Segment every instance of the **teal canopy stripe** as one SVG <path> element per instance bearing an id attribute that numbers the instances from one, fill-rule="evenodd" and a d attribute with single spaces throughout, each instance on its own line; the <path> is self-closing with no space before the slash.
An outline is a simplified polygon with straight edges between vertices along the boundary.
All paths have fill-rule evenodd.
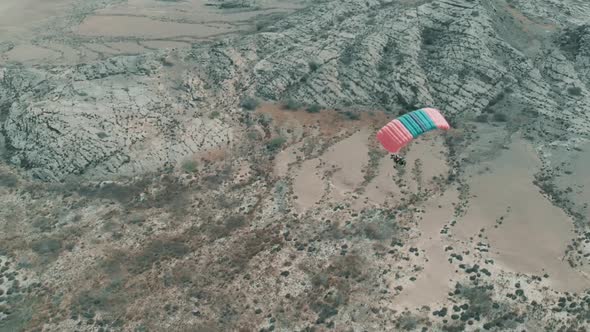
<path id="1" fill-rule="evenodd" d="M 399 120 L 406 128 L 412 135 L 414 138 L 421 134 L 419 128 L 413 124 L 410 117 L 405 114 L 400 117 L 399 116 Z"/>
<path id="2" fill-rule="evenodd" d="M 432 130 L 437 129 L 436 125 L 435 124 L 427 113 L 422 110 L 417 110 L 415 112 L 426 125 L 428 131 Z"/>
<path id="3" fill-rule="evenodd" d="M 417 124 L 420 129 L 422 133 L 426 131 L 427 130 L 426 126 L 422 121 L 417 115 L 415 112 L 410 112 L 409 115 L 413 121 Z"/>
<path id="4" fill-rule="evenodd" d="M 401 123 L 405 126 L 414 138 L 424 133 L 437 128 L 434 122 L 426 112 L 420 109 L 420 110 L 413 111 L 405 114 L 398 118 Z"/>

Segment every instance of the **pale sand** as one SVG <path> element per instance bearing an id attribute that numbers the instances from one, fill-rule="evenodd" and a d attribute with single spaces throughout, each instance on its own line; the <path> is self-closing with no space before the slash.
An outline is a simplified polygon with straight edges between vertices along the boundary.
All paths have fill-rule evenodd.
<path id="1" fill-rule="evenodd" d="M 10 61 L 23 62 L 29 62 L 29 61 L 42 59 L 49 60 L 54 60 L 59 58 L 60 54 L 57 52 L 49 49 L 28 44 L 17 45 L 17 46 L 11 50 L 5 53 L 6 58 Z"/>
<path id="2" fill-rule="evenodd" d="M 246 29 L 252 29 L 253 23 L 248 21 L 261 14 L 267 14 L 279 12 L 287 12 L 303 7 L 298 2 L 270 1 L 262 2 L 260 6 L 253 8 L 226 10 L 219 9 L 214 6 L 206 6 L 211 1 L 201 0 L 192 0 L 164 3 L 160 1 L 142 0 L 130 0 L 118 5 L 110 6 L 101 10 L 96 11 L 94 15 L 89 16 L 77 27 L 73 27 L 76 33 L 87 36 L 135 37 L 142 38 L 169 38 L 187 36 L 198 38 L 205 38 Z M 189 45 L 176 43 L 174 47 L 185 47 Z"/>
<path id="3" fill-rule="evenodd" d="M 315 205 L 314 204 L 320 200 L 325 191 L 324 184 L 322 178 L 322 168 L 318 167 L 320 164 L 320 159 L 315 158 L 303 162 L 300 168 L 297 172 L 293 180 L 293 187 L 294 193 L 297 197 L 295 200 L 295 206 L 298 212 L 304 212 Z"/>
<path id="4" fill-rule="evenodd" d="M 446 149 L 443 143 L 443 139 L 439 131 L 434 131 L 423 134 L 407 146 L 407 154 L 406 156 L 407 166 L 413 166 L 416 161 L 419 160 L 421 164 L 421 180 L 425 186 L 431 182 L 435 176 L 439 177 L 448 175 L 449 170 L 445 155 Z"/>
<path id="5" fill-rule="evenodd" d="M 109 43 L 104 44 L 118 50 L 124 54 L 138 54 L 146 51 L 146 49 L 137 43 L 135 42 L 113 42 Z"/>
<path id="6" fill-rule="evenodd" d="M 355 210 L 360 210 L 369 205 L 382 205 L 393 206 L 400 203 L 400 198 L 410 193 L 418 192 L 419 184 L 414 178 L 415 176 L 411 170 L 417 160 L 421 163 L 421 171 L 420 180 L 423 189 L 432 189 L 431 182 L 434 176 L 446 176 L 448 169 L 443 152 L 445 148 L 442 139 L 428 134 L 421 137 L 407 147 L 407 169 L 402 178 L 406 186 L 402 188 L 394 181 L 399 175 L 388 155 L 382 158 L 377 166 L 378 170 L 375 176 L 367 185 L 363 194 L 355 195 L 355 191 L 361 187 L 364 181 L 364 175 L 363 171 L 369 164 L 369 141 L 374 138 L 374 132 L 365 125 L 353 134 L 329 147 L 319 158 L 322 164 L 319 177 L 326 172 L 333 172 L 327 181 L 330 192 L 327 198 L 337 202 L 346 200 L 354 195 L 358 198 L 353 199 L 351 207 Z M 294 179 L 295 193 L 301 200 L 303 195 L 311 195 L 307 200 L 308 204 L 303 204 L 308 208 L 322 197 L 325 190 L 325 183 L 316 183 L 312 180 L 307 178 L 305 172 L 309 171 L 308 160 L 297 171 Z M 275 175 L 279 176 L 287 174 L 288 164 L 295 161 L 294 149 L 290 147 L 278 154 L 275 164 Z M 307 175 L 315 178 L 319 175 L 314 173 Z M 307 187 L 301 184 L 306 183 Z"/>
<path id="7" fill-rule="evenodd" d="M 562 167 L 562 173 L 556 178 L 555 183 L 559 186 L 561 190 L 566 190 L 567 186 L 571 188 L 572 192 L 566 195 L 569 199 L 573 201 L 586 219 L 587 222 L 590 222 L 590 210 L 587 205 L 590 205 L 590 143 L 587 143 L 580 146 L 581 151 L 565 151 L 561 157 L 561 160 L 568 162 L 566 166 Z M 569 174 L 563 172 L 567 170 Z M 560 158 L 555 158 L 556 160 L 560 160 Z"/>
<path id="8" fill-rule="evenodd" d="M 239 23 L 243 21 L 251 19 L 258 15 L 295 10 L 303 6 L 301 1 L 288 1 L 276 0 L 258 1 L 259 6 L 255 8 L 238 8 L 229 10 L 220 9 L 215 6 L 206 6 L 206 4 L 215 3 L 221 3 L 207 0 L 186 0 L 174 2 L 166 2 L 151 0 L 129 0 L 119 5 L 110 6 L 97 12 L 103 15 L 137 15 L 153 17 L 172 17 L 175 19 L 186 20 L 195 23 L 228 22 Z"/>
<path id="9" fill-rule="evenodd" d="M 352 135 L 336 143 L 327 149 L 320 157 L 304 161 L 300 168 L 296 169 L 293 182 L 294 194 L 299 197 L 295 200 L 297 207 L 300 212 L 306 211 L 322 198 L 325 193 L 326 185 L 330 188 L 329 198 L 336 201 L 342 201 L 357 188 L 364 180 L 362 171 L 368 162 L 368 152 L 367 139 L 371 133 L 368 128 L 363 127 Z M 275 163 L 275 174 L 285 174 L 287 165 L 296 159 L 296 153 L 294 149 L 280 153 L 279 158 Z M 322 179 L 325 173 L 333 172 L 326 182 Z"/>
<path id="10" fill-rule="evenodd" d="M 92 51 L 102 54 L 107 55 L 112 55 L 120 52 L 118 50 L 99 43 L 85 43 L 82 45 Z"/>
<path id="11" fill-rule="evenodd" d="M 378 167 L 378 172 L 374 178 L 370 181 L 366 187 L 364 195 L 370 202 L 377 205 L 387 204 L 395 204 L 399 203 L 402 196 L 401 189 L 395 182 L 394 180 L 398 175 L 398 171 L 394 167 L 394 163 L 390 158 L 388 154 L 380 159 Z"/>
<path id="12" fill-rule="evenodd" d="M 425 254 L 428 261 L 420 273 L 415 282 L 410 282 L 404 285 L 404 289 L 394 300 L 396 306 L 401 307 L 416 308 L 425 305 L 431 306 L 445 300 L 447 295 L 451 288 L 450 281 L 454 273 L 454 268 L 452 264 L 448 262 L 444 249 L 446 244 L 440 233 L 443 226 L 451 221 L 453 217 L 453 203 L 458 202 L 458 192 L 453 189 L 447 191 L 441 196 L 437 196 L 430 199 L 424 206 L 425 213 L 419 221 L 418 226 L 421 234 L 414 245 L 417 248 L 425 250 Z"/>
<path id="13" fill-rule="evenodd" d="M 34 33 L 33 29 L 44 23 L 49 19 L 67 11 L 75 0 L 54 0 L 50 1 L 32 0 L 2 0 L 0 3 L 0 40 L 9 39 L 18 36 L 30 36 Z"/>
<path id="14" fill-rule="evenodd" d="M 335 144 L 326 151 L 320 158 L 326 165 L 326 170 L 336 169 L 330 180 L 330 183 L 333 193 L 339 196 L 343 196 L 353 192 L 362 183 L 364 178 L 362 171 L 368 163 L 368 138 L 371 133 L 367 128 L 362 128 L 352 135 Z"/>
<path id="15" fill-rule="evenodd" d="M 400 203 L 400 198 L 408 193 L 417 193 L 419 183 L 413 178 L 412 169 L 416 161 L 419 160 L 421 164 L 421 172 L 420 181 L 425 189 L 432 189 L 431 183 L 433 180 L 434 176 L 445 177 L 447 176 L 449 169 L 445 159 L 445 149 L 442 138 L 435 133 L 426 133 L 407 145 L 404 150 L 407 151 L 405 158 L 407 162 L 406 167 L 406 171 L 402 178 L 403 182 L 406 186 L 401 188 L 395 181 L 400 175 L 389 155 L 387 155 L 380 159 L 376 176 L 367 184 L 364 196 L 373 204 L 381 204 L 394 205 Z"/>
<path id="16" fill-rule="evenodd" d="M 60 52 L 61 56 L 59 60 L 55 63 L 64 63 L 69 64 L 77 62 L 80 58 L 79 51 L 72 47 L 64 44 L 51 42 L 48 46 L 52 49 L 56 50 L 56 51 Z"/>
<path id="17" fill-rule="evenodd" d="M 225 23 L 221 23 L 206 25 L 158 21 L 147 17 L 121 16 L 91 16 L 85 19 L 75 30 L 76 33 L 85 36 L 137 37 L 142 38 L 170 38 L 180 36 L 208 37 L 220 34 L 226 33 L 232 30 L 232 26 Z"/>
<path id="18" fill-rule="evenodd" d="M 298 155 L 302 160 L 304 156 L 300 150 L 306 141 L 301 141 L 290 146 L 282 150 L 276 155 L 274 160 L 273 175 L 280 178 L 284 177 L 289 175 L 289 168 L 291 164 L 296 162 Z"/>
<path id="19" fill-rule="evenodd" d="M 539 188 L 532 183 L 534 174 L 541 165 L 532 147 L 522 139 L 516 139 L 510 145 L 508 150 L 502 152 L 498 158 L 482 165 L 490 168 L 491 172 L 473 176 L 469 183 L 472 198 L 465 216 L 460 220 L 455 228 L 456 234 L 466 240 L 472 236 L 476 243 L 479 239 L 476 234 L 484 227 L 491 247 L 490 252 L 497 262 L 516 272 L 542 275 L 546 272 L 550 275 L 550 279 L 557 290 L 577 291 L 590 287 L 590 281 L 580 273 L 571 268 L 563 258 L 567 245 L 574 236 L 572 220 L 560 209 L 556 207 L 539 192 Z M 495 229 L 496 219 L 504 216 L 503 224 Z"/>
<path id="20" fill-rule="evenodd" d="M 575 183 L 578 190 L 576 194 L 577 199 L 578 203 L 590 203 L 590 144 L 586 144 L 581 147 L 582 151 L 577 158 L 572 161 L 572 176 L 575 177 Z M 586 209 L 586 217 L 590 220 L 590 216 L 588 213 L 589 209 Z"/>
<path id="21" fill-rule="evenodd" d="M 235 171 L 234 180 L 234 184 L 243 184 L 247 182 L 251 179 L 252 171 L 250 163 L 246 161 L 241 161 L 236 172 Z"/>
<path id="22" fill-rule="evenodd" d="M 140 44 L 146 47 L 151 48 L 157 49 L 158 48 L 184 48 L 189 47 L 192 45 L 189 43 L 185 42 L 158 40 L 147 40 L 145 41 L 141 41 Z"/>

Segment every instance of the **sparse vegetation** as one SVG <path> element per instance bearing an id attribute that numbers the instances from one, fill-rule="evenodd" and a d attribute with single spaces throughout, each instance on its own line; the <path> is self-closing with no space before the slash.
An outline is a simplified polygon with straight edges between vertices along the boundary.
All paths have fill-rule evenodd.
<path id="1" fill-rule="evenodd" d="M 251 130 L 253 131 L 248 131 L 247 134 L 248 139 L 252 140 L 256 140 L 259 139 L 259 133 L 256 131 L 255 131 Z"/>
<path id="2" fill-rule="evenodd" d="M 315 72 L 320 66 L 320 64 L 314 61 L 310 61 L 308 65 L 311 72 Z"/>
<path id="3" fill-rule="evenodd" d="M 505 93 L 503 92 L 501 92 L 493 98 L 488 104 L 486 107 L 485 111 L 488 112 L 493 112 L 492 109 L 493 105 L 494 106 L 504 99 L 505 95 Z"/>
<path id="4" fill-rule="evenodd" d="M 494 112 L 493 119 L 494 121 L 499 122 L 504 122 L 508 121 L 508 119 L 507 115 L 503 113 L 497 113 L 499 112 L 495 113 Z"/>
<path id="5" fill-rule="evenodd" d="M 250 5 L 247 1 L 241 0 L 223 0 L 223 1 L 220 5 L 219 3 L 219 8 L 223 9 L 227 9 L 244 8 L 250 7 Z"/>
<path id="6" fill-rule="evenodd" d="M 13 188 L 17 186 L 18 182 L 18 178 L 14 175 L 13 174 L 2 171 L 0 171 L 0 187 L 4 187 Z"/>
<path id="7" fill-rule="evenodd" d="M 343 113 L 346 118 L 350 120 L 359 120 L 360 118 L 360 114 L 357 112 L 350 111 L 346 111 Z"/>
<path id="8" fill-rule="evenodd" d="M 348 65 L 352 63 L 354 56 L 354 45 L 348 45 L 343 51 L 340 57 L 341 62 L 345 65 Z"/>
<path id="9" fill-rule="evenodd" d="M 439 35 L 437 31 L 433 30 L 434 29 L 427 28 L 422 31 L 422 40 L 425 45 L 433 45 L 437 40 Z"/>
<path id="10" fill-rule="evenodd" d="M 364 177 L 364 185 L 368 184 L 377 174 L 377 171 L 380 160 L 383 155 L 380 151 L 381 150 L 372 149 L 370 150 L 369 151 L 369 162 L 365 170 Z"/>
<path id="11" fill-rule="evenodd" d="M 210 239 L 215 240 L 226 237 L 230 235 L 236 230 L 246 225 L 247 220 L 244 215 L 232 215 L 228 217 L 217 221 L 209 220 L 203 227 L 203 232 L 208 235 Z"/>
<path id="12" fill-rule="evenodd" d="M 569 87 L 567 90 L 568 93 L 573 96 L 581 96 L 582 92 L 582 89 L 579 87 Z"/>
<path id="13" fill-rule="evenodd" d="M 135 274 L 139 274 L 149 270 L 158 262 L 162 262 L 166 260 L 181 258 L 190 252 L 190 247 L 181 239 L 157 239 L 149 243 L 147 243 L 137 255 L 130 255 L 126 260 L 123 256 L 117 259 L 125 259 L 125 264 L 130 272 Z"/>
<path id="14" fill-rule="evenodd" d="M 284 108 L 288 110 L 297 110 L 301 108 L 302 106 L 301 104 L 296 101 L 292 99 L 288 99 L 283 105 Z"/>
<path id="15" fill-rule="evenodd" d="M 282 137 L 278 137 L 271 139 L 267 144 L 267 149 L 271 151 L 276 151 L 280 149 L 284 144 L 286 142 L 286 138 Z"/>
<path id="16" fill-rule="evenodd" d="M 310 113 L 319 113 L 321 109 L 321 106 L 317 105 L 318 104 L 314 104 L 307 107 L 306 111 Z"/>
<path id="17" fill-rule="evenodd" d="M 405 312 L 396 320 L 396 328 L 400 329 L 403 331 L 414 331 L 418 326 L 429 322 L 427 318 L 418 316 L 409 312 Z"/>
<path id="18" fill-rule="evenodd" d="M 189 173 L 193 173 L 197 170 L 197 166 L 198 166 L 196 161 L 192 159 L 186 159 L 182 164 L 182 168 L 185 172 Z"/>
<path id="19" fill-rule="evenodd" d="M 250 111 L 254 110 L 258 107 L 259 103 L 259 100 L 255 98 L 251 97 L 247 97 L 243 99 L 242 99 L 240 103 L 240 107 L 244 108 L 246 110 Z"/>
<path id="20" fill-rule="evenodd" d="M 482 113 L 475 117 L 476 122 L 483 123 L 487 123 L 488 121 L 488 115 L 484 113 Z"/>
<path id="21" fill-rule="evenodd" d="M 58 253 L 62 248 L 62 243 L 60 239 L 54 238 L 44 238 L 33 242 L 31 247 L 37 254 L 44 255 L 54 255 Z"/>
<path id="22" fill-rule="evenodd" d="M 400 237 L 401 233 L 394 216 L 390 211 L 379 209 L 371 209 L 362 213 L 359 220 L 355 224 L 355 234 L 365 237 L 372 240 L 388 240 L 394 238 Z"/>

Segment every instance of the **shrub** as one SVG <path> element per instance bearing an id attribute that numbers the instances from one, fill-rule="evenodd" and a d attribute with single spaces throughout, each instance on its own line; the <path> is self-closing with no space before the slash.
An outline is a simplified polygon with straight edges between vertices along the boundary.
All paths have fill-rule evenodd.
<path id="1" fill-rule="evenodd" d="M 284 104 L 283 107 L 288 110 L 296 110 L 301 108 L 301 104 L 292 99 L 288 99 Z"/>
<path id="2" fill-rule="evenodd" d="M 248 139 L 252 140 L 256 140 L 260 137 L 259 136 L 258 132 L 254 131 L 249 131 L 247 134 Z"/>
<path id="3" fill-rule="evenodd" d="M 504 99 L 505 95 L 505 93 L 503 92 L 501 92 L 493 98 L 490 103 L 489 106 L 490 107 L 495 105 Z"/>
<path id="4" fill-rule="evenodd" d="M 482 123 L 487 123 L 488 121 L 488 115 L 486 114 L 481 114 L 479 115 L 475 118 L 476 123 L 477 122 Z"/>
<path id="5" fill-rule="evenodd" d="M 349 120 L 359 120 L 360 118 L 360 114 L 355 112 L 349 111 L 345 111 L 344 114 Z"/>
<path id="6" fill-rule="evenodd" d="M 258 106 L 259 105 L 259 101 L 255 98 L 251 97 L 246 97 L 240 102 L 240 106 L 245 109 L 251 111 L 251 110 L 255 110 Z"/>
<path id="7" fill-rule="evenodd" d="M 14 175 L 10 173 L 8 173 L 0 172 L 0 187 L 4 187 L 13 188 L 17 186 L 18 184 L 18 178 Z"/>
<path id="8" fill-rule="evenodd" d="M 308 63 L 309 67 L 309 70 L 313 72 L 317 70 L 320 66 L 317 62 L 312 61 Z"/>
<path id="9" fill-rule="evenodd" d="M 354 49 L 354 45 L 350 45 L 346 46 L 340 56 L 340 58 L 341 62 L 345 65 L 349 65 L 354 59 L 354 53 L 355 53 Z"/>
<path id="10" fill-rule="evenodd" d="M 209 114 L 209 118 L 211 119 L 215 119 L 215 118 L 219 117 L 220 113 L 219 111 L 213 111 L 213 112 Z"/>
<path id="11" fill-rule="evenodd" d="M 195 160 L 189 159 L 190 160 L 185 160 L 182 164 L 182 168 L 185 172 L 190 173 L 192 173 L 196 171 L 197 169 L 197 164 Z"/>
<path id="12" fill-rule="evenodd" d="M 492 311 L 493 301 L 491 295 L 491 293 L 487 287 L 483 286 L 465 286 L 458 284 L 456 287 L 456 292 L 458 291 L 461 297 L 467 299 L 469 303 L 468 311 L 476 315 L 479 314 L 484 315 L 489 313 Z"/>
<path id="13" fill-rule="evenodd" d="M 242 8 L 246 8 L 250 5 L 243 1 L 223 1 L 219 6 L 220 9 L 227 9 Z M 166 1 L 171 1 L 169 0 L 168 0 Z"/>
<path id="14" fill-rule="evenodd" d="M 404 331 L 411 331 L 416 330 L 417 327 L 425 323 L 425 319 L 422 317 L 417 316 L 409 312 L 405 312 L 399 318 L 396 322 L 396 328 L 400 329 Z"/>
<path id="15" fill-rule="evenodd" d="M 286 141 L 286 138 L 282 137 L 278 137 L 271 139 L 267 144 L 267 148 L 272 151 L 274 151 L 280 149 Z"/>
<path id="16" fill-rule="evenodd" d="M 493 118 L 494 121 L 499 122 L 506 122 L 508 119 L 506 115 L 507 114 L 501 113 L 494 113 Z"/>
<path id="17" fill-rule="evenodd" d="M 41 255 L 52 254 L 56 254 L 61 250 L 62 246 L 61 240 L 53 238 L 43 238 L 32 243 L 31 247 L 36 253 Z"/>
<path id="18" fill-rule="evenodd" d="M 267 25 L 267 23 L 265 22 L 256 22 L 255 29 L 256 27 L 256 31 L 262 31 Z"/>
<path id="19" fill-rule="evenodd" d="M 438 34 L 435 30 L 431 29 L 425 29 L 422 33 L 422 40 L 425 45 L 433 45 L 438 38 L 439 38 Z"/>
<path id="20" fill-rule="evenodd" d="M 212 220 L 207 223 L 203 226 L 203 232 L 207 234 L 211 240 L 215 240 L 226 237 L 230 235 L 236 230 L 246 225 L 247 219 L 242 215 L 234 215 L 216 222 Z"/>
<path id="21" fill-rule="evenodd" d="M 319 113 L 321 109 L 321 107 L 319 105 L 315 104 L 310 106 L 306 109 L 307 112 L 312 113 Z"/>
<path id="22" fill-rule="evenodd" d="M 383 240 L 390 239 L 393 237 L 397 237 L 399 230 L 398 224 L 395 221 L 395 216 L 384 210 L 376 209 L 371 209 L 362 213 L 360 219 L 355 226 L 355 233 L 362 236 L 363 235 L 367 238 L 373 240 Z"/>
<path id="23" fill-rule="evenodd" d="M 570 95 L 575 96 L 580 96 L 582 92 L 581 88 L 577 87 L 571 87 L 567 89 L 567 91 Z"/>
<path id="24" fill-rule="evenodd" d="M 177 259 L 181 258 L 190 252 L 190 247 L 179 239 L 168 239 L 166 240 L 155 240 L 152 242 L 145 245 L 140 253 L 131 259 L 128 259 L 126 264 L 130 272 L 135 274 L 139 274 L 151 269 L 154 263 L 172 259 Z"/>

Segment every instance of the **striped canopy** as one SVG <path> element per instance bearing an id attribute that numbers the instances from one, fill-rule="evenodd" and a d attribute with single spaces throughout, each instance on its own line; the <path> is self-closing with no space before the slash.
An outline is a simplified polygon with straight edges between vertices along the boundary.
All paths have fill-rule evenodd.
<path id="1" fill-rule="evenodd" d="M 448 123 L 438 110 L 433 108 L 423 108 L 405 114 L 391 121 L 378 131 L 377 138 L 386 150 L 392 153 L 397 153 L 402 148 L 415 138 L 426 132 L 436 129 L 448 130 L 450 127 Z"/>

